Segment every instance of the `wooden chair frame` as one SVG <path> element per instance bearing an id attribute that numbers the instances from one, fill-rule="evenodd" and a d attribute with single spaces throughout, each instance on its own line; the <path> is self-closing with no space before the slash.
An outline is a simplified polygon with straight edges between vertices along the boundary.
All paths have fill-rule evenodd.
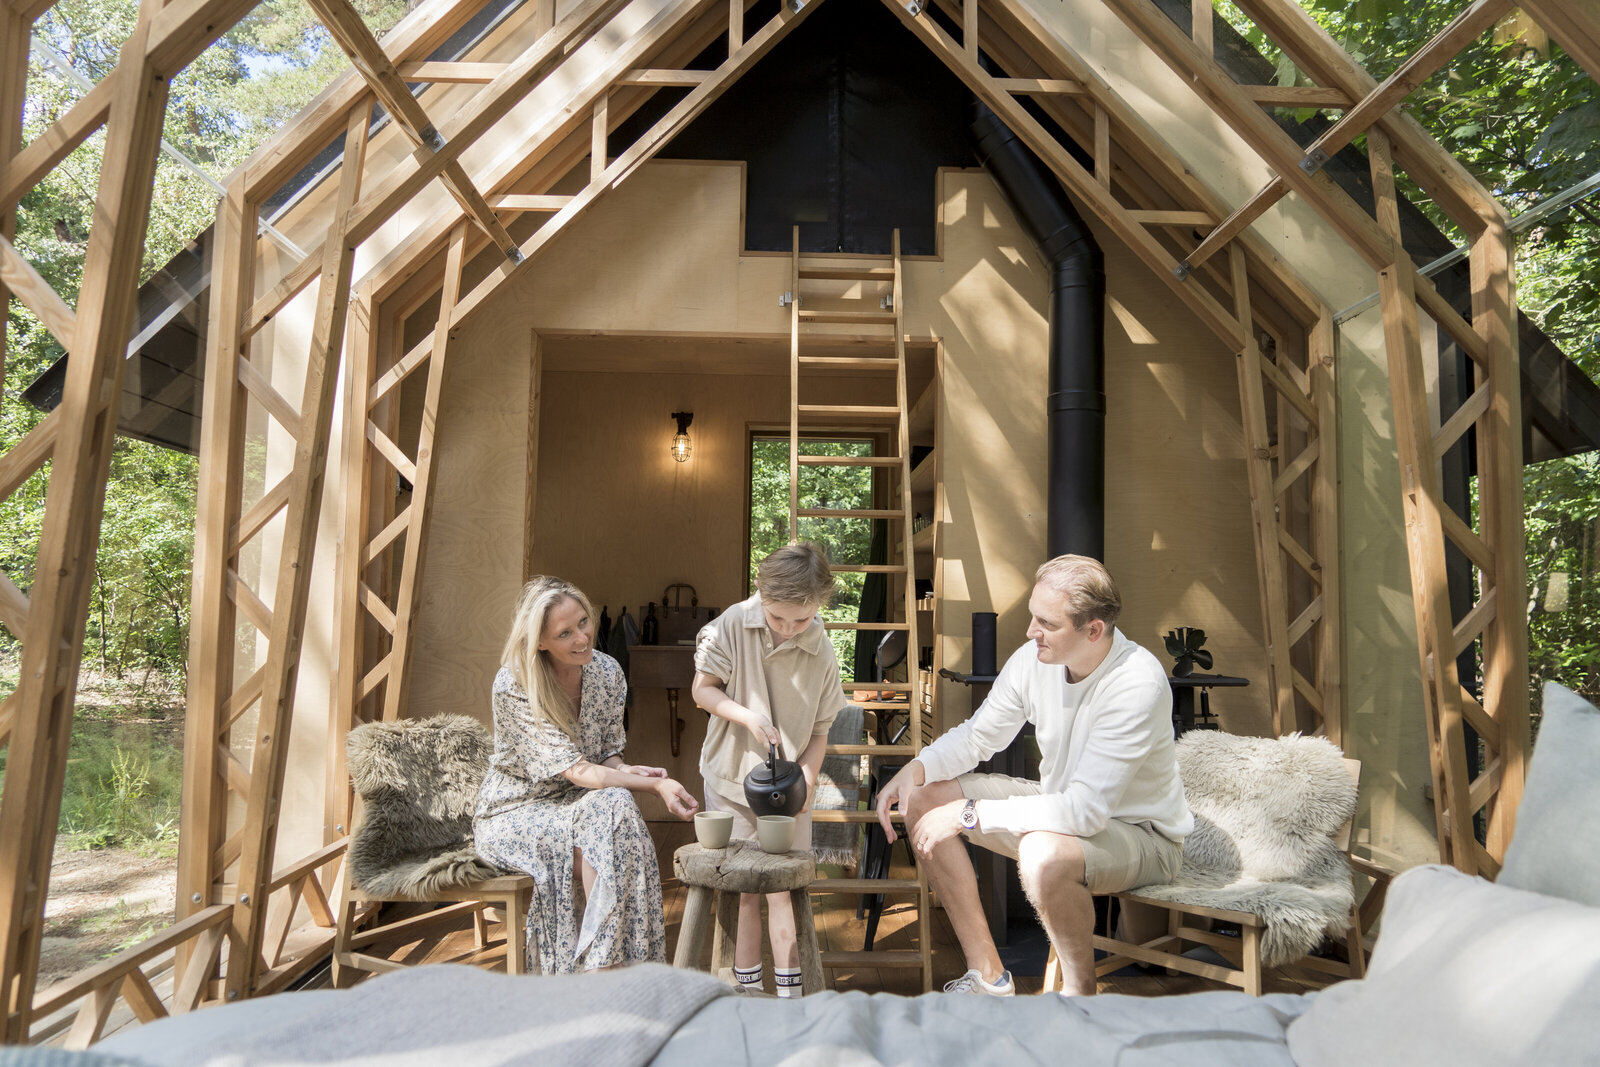
<path id="1" fill-rule="evenodd" d="M 1113 900 L 1168 911 L 1167 932 L 1141 944 L 1110 936 L 1094 935 L 1093 946 L 1109 955 L 1095 964 L 1098 978 L 1135 962 L 1158 966 L 1235 986 L 1256 997 L 1262 994 L 1265 971 L 1261 956 L 1261 939 L 1266 924 L 1253 913 L 1178 902 L 1146 896 L 1135 890 L 1107 895 Z M 1358 872 L 1374 880 L 1373 888 L 1352 907 L 1344 940 L 1348 961 L 1344 963 L 1308 955 L 1282 967 L 1285 971 L 1297 968 L 1321 978 L 1364 978 L 1367 954 L 1364 936 L 1374 922 L 1392 873 L 1382 866 L 1350 855 L 1351 823 L 1346 823 L 1334 837 L 1341 851 L 1351 863 L 1353 880 Z M 1229 962 L 1226 966 L 1183 956 L 1185 944 L 1208 946 Z M 1060 989 L 1059 963 L 1053 949 L 1046 970 L 1045 989 Z M 1213 932 L 1209 924 L 1217 921 L 1239 926 L 1240 936 L 1235 938 Z M 1346 758 L 1345 766 L 1359 786 L 1361 762 Z"/>
<path id="2" fill-rule="evenodd" d="M 1019 0 L 934 0 L 960 27 L 959 40 L 925 15 L 925 0 L 885 0 L 891 11 L 1012 127 L 1096 217 L 1240 358 L 1244 419 L 1258 450 L 1266 397 L 1296 409 L 1296 457 L 1252 455 L 1251 490 L 1278 725 L 1314 713 L 1337 738 L 1340 696 L 1333 453 L 1331 313 L 1248 228 L 1269 204 L 1292 193 L 1313 207 L 1380 277 L 1441 856 L 1463 870 L 1494 875 L 1512 831 L 1528 743 L 1519 435 L 1513 252 L 1504 208 L 1396 105 L 1510 3 L 1481 0 L 1379 85 L 1291 0 L 1237 0 L 1238 7 L 1317 85 L 1307 91 L 1237 85 L 1213 60 L 1211 0 L 1193 0 L 1192 26 L 1181 29 L 1149 0 L 1102 1 L 1279 175 L 1239 207 L 1218 200 L 1074 48 Z M 236 173 L 219 213 L 211 303 L 181 853 L 180 923 L 172 929 L 182 991 L 196 1004 L 283 989 L 315 953 L 281 964 L 268 911 L 305 899 L 313 856 L 326 876 L 337 868 L 349 817 L 341 745 L 362 701 L 398 711 L 405 687 L 407 627 L 420 580 L 427 502 L 411 516 L 399 608 L 375 611 L 382 647 L 346 661 L 328 757 L 328 839 L 284 882 L 272 870 L 334 393 L 347 333 L 359 345 L 385 301 L 430 270 L 448 242 L 466 259 L 492 243 L 505 261 L 446 310 L 424 353 L 391 364 L 401 378 L 427 358 L 442 367 L 445 342 L 569 222 L 629 175 L 824 0 L 794 0 L 773 23 L 746 39 L 743 0 L 682 0 L 617 50 L 625 61 L 514 163 L 484 174 L 466 174 L 461 155 L 616 9 L 609 0 L 591 0 L 558 24 L 552 0 L 527 5 L 540 41 L 486 87 L 468 111 L 436 125 L 405 86 L 428 54 L 477 10 L 478 0 L 427 0 L 378 45 L 341 0 L 318 0 L 317 9 L 357 65 Z M 0 704 L 0 742 L 10 746 L 0 823 L 0 1041 L 26 1041 L 38 1012 L 38 952 L 93 565 L 167 86 L 175 75 L 254 6 L 253 0 L 146 0 L 116 68 L 40 137 L 21 143 L 29 32 L 51 0 L 16 0 L 0 9 L 0 295 L 24 301 L 73 356 L 59 409 L 0 458 L 0 495 L 10 495 L 48 460 L 50 480 L 35 578 L 27 594 L 0 575 L 0 623 L 23 641 L 22 685 Z M 257 296 L 257 221 L 263 200 L 341 131 L 348 161 L 364 159 L 369 109 L 379 99 L 417 148 L 379 175 L 343 175 L 324 244 Z M 80 144 L 104 128 L 104 159 L 78 303 L 70 307 L 10 244 L 19 200 Z M 1470 240 L 1473 322 L 1458 316 L 1415 270 L 1399 242 L 1392 174 L 1402 165 Z M 1346 112 L 1314 148 L 1326 152 L 1367 131 L 1378 203 L 1376 220 L 1345 196 L 1260 108 L 1287 99 Z M 318 307 L 305 378 L 285 396 L 250 362 L 251 337 L 299 292 L 316 283 Z M 1420 311 L 1473 358 L 1478 391 L 1440 428 L 1430 424 L 1417 329 Z M 244 429 L 252 402 L 297 439 L 293 469 L 254 506 L 242 508 Z M 363 568 L 393 545 L 400 527 L 357 502 L 341 588 L 341 650 L 376 599 L 349 600 Z M 362 279 L 352 277 L 355 250 L 436 177 L 447 185 L 455 208 L 433 217 Z M 1525 0 L 1520 5 L 1594 76 L 1600 76 L 1600 16 L 1592 6 Z M 1437 457 L 1474 429 L 1481 488 L 1477 529 L 1448 511 L 1438 491 Z M 623 157 L 604 159 L 605 136 L 641 98 L 664 84 L 690 87 L 689 95 Z M 288 516 L 270 606 L 233 569 L 241 548 L 280 513 Z M 93 1040 L 122 988 L 142 989 L 119 964 L 67 988 L 95 1005 L 82 1033 Z M 1478 567 L 1481 596 L 1459 620 L 1452 616 L 1444 574 L 1446 537 Z M 1291 476 L 1314 477 L 1311 544 L 1271 516 Z M 1280 367 L 1260 353 L 1259 330 L 1312 330 L 1307 362 Z M 247 679 L 233 678 L 235 625 L 247 620 L 267 639 L 268 655 Z M 1094 145 L 1091 171 L 1020 105 L 1029 95 L 1080 145 Z M 513 245 L 495 212 L 554 212 L 532 237 Z M 671 69 L 722 35 L 729 60 L 714 72 Z M 573 197 L 550 195 L 554 181 L 590 154 L 591 184 Z M 1476 646 L 1485 677 L 1481 698 L 1463 688 L 1456 657 Z M 230 731 L 259 705 L 251 765 L 241 764 Z M 1468 725 L 1491 753 L 1475 777 L 1466 758 Z M 244 800 L 244 825 L 229 827 L 230 793 Z M 1489 828 L 1483 844 L 1472 833 L 1480 810 Z M 979 64 L 980 46 L 1010 77 Z"/>
<path id="3" fill-rule="evenodd" d="M 530 875 L 505 875 L 419 897 L 380 896 L 347 886 L 342 893 L 333 951 L 332 963 L 334 986 L 342 988 L 352 983 L 350 971 L 384 973 L 405 969 L 405 964 L 360 950 L 372 944 L 416 933 L 469 912 L 473 917 L 476 948 L 483 949 L 489 945 L 489 908 L 500 909 L 506 952 L 506 973 L 516 975 L 539 969 L 536 948 L 532 960 L 525 958 L 526 919 L 535 885 Z M 376 922 L 361 929 L 361 919 L 388 904 L 401 902 L 448 905 L 425 913 L 387 922 Z"/>

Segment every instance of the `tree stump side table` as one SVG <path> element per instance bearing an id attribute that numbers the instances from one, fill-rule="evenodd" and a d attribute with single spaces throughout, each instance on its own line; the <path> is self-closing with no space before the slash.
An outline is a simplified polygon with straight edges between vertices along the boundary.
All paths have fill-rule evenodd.
<path id="1" fill-rule="evenodd" d="M 733 982 L 734 951 L 740 894 L 789 893 L 793 908 L 801 972 L 806 994 L 825 988 L 808 887 L 815 877 L 815 858 L 811 852 L 797 850 L 782 854 L 767 854 L 752 842 L 734 840 L 724 849 L 707 849 L 694 842 L 680 847 L 674 855 L 674 873 L 689 889 L 673 963 L 678 968 L 697 969 L 701 958 L 706 930 L 715 915 L 711 971 L 724 981 Z"/>

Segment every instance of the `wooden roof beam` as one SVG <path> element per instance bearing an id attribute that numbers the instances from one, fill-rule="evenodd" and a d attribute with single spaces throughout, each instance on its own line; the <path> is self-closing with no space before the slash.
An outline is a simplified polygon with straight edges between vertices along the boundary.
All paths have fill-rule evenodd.
<path id="1" fill-rule="evenodd" d="M 612 84 L 620 86 L 651 86 L 656 87 L 667 86 L 692 88 L 702 83 L 715 72 L 708 70 L 678 69 L 635 69 L 627 72 Z"/>
<path id="2" fill-rule="evenodd" d="M 1176 268 L 1179 277 L 1183 278 L 1204 263 L 1227 243 L 1243 232 L 1255 221 L 1288 193 L 1289 187 L 1281 177 L 1276 177 L 1212 230 L 1192 252 Z"/>
<path id="3" fill-rule="evenodd" d="M 608 58 L 609 84 L 588 90 L 578 87 L 551 112 L 545 123 L 522 139 L 529 148 L 522 159 L 503 157 L 493 163 L 481 179 L 494 195 L 536 173 L 533 187 L 546 189 L 592 151 L 587 112 L 601 91 L 609 91 L 617 79 L 638 68 L 643 59 L 661 50 L 658 62 L 689 61 L 725 31 L 725 19 L 701 0 L 687 16 L 691 28 L 685 34 L 660 17 L 654 18 Z M 444 243 L 458 218 L 447 206 L 435 211 L 413 234 L 377 262 L 358 283 L 358 287 L 372 287 L 375 303 L 387 301 L 444 251 Z M 686 37 L 694 43 L 679 56 L 671 56 L 676 42 Z M 632 111 L 611 106 L 619 121 Z M 466 252 L 469 260 L 480 247 L 469 242 Z"/>
<path id="4" fill-rule="evenodd" d="M 1174 162 L 1176 156 L 1160 136 L 1052 27 L 1042 23 L 1027 5 L 987 3 L 984 8 L 990 27 L 984 39 L 985 51 L 1011 68 L 1026 63 L 1052 74 L 1062 74 L 1085 85 L 1096 111 L 1105 115 L 1107 145 L 1116 129 L 1117 145 L 1128 162 L 1122 169 L 1123 184 L 1143 195 L 1146 203 L 1157 203 L 1163 194 L 1182 207 L 1195 207 L 1218 219 L 1230 215 L 1229 206 L 1193 173 Z M 1304 327 L 1319 320 L 1328 310 L 1270 245 L 1247 230 L 1238 237 L 1259 269 L 1256 290 L 1271 289 L 1297 323 Z M 1087 101 L 1077 108 L 1069 98 L 1047 97 L 1036 103 L 1081 143 L 1092 134 Z M 953 11 L 953 0 L 936 0 L 947 13 Z"/>
<path id="5" fill-rule="evenodd" d="M 345 129 L 348 112 L 368 89 L 364 79 L 354 70 L 346 70 L 303 110 L 299 119 L 283 127 L 254 152 L 223 184 L 230 185 L 236 178 L 244 178 L 247 195 L 258 201 L 278 189 Z M 387 52 L 403 62 L 427 53 L 440 45 L 482 7 L 483 0 L 424 0 L 384 37 Z"/>
<path id="6" fill-rule="evenodd" d="M 1321 168 L 1340 149 L 1394 108 L 1406 97 L 1497 21 L 1511 7 L 1511 0 L 1477 0 L 1470 7 L 1460 13 L 1446 28 L 1420 48 L 1380 85 L 1374 89 L 1317 139 L 1306 151 L 1301 166 L 1308 171 Z"/>
<path id="7" fill-rule="evenodd" d="M 1147 266 L 1171 280 L 1178 261 L 1115 197 L 1110 189 L 1094 178 L 1017 100 L 996 85 L 997 79 L 986 71 L 974 56 L 953 40 L 932 18 L 913 13 L 896 0 L 883 0 L 905 26 L 937 56 L 1037 154 L 1074 195 L 1086 203 Z M 1173 284 L 1174 289 L 1205 326 L 1237 352 L 1245 342 L 1245 330 L 1238 320 L 1207 292 L 1197 286 Z"/>
<path id="8" fill-rule="evenodd" d="M 67 113 L 31 141 L 3 166 L 0 176 L 0 205 L 14 205 L 68 155 L 103 125 L 110 108 L 115 79 L 106 76 L 92 90 L 76 101 Z"/>
<path id="9" fill-rule="evenodd" d="M 1443 148 L 1414 118 L 1403 112 L 1389 111 L 1376 122 L 1393 140 L 1397 164 L 1469 235 L 1478 233 L 1490 222 L 1504 223 L 1508 216 L 1503 207 L 1452 154 Z M 1235 0 L 1238 7 L 1303 71 L 1322 86 L 1336 88 L 1358 101 L 1370 95 L 1379 85 L 1295 0 Z"/>
<path id="10" fill-rule="evenodd" d="M 0 234 L 0 284 L 13 295 L 17 296 L 41 321 L 64 349 L 72 350 L 76 325 L 74 312 L 30 263 L 4 236 Z"/>
<path id="11" fill-rule="evenodd" d="M 432 152 L 444 147 L 443 138 L 382 47 L 347 0 L 308 0 L 335 40 L 351 59 L 383 106 L 419 148 Z M 521 257 L 516 244 L 461 165 L 458 154 L 443 166 L 440 179 L 465 212 L 507 256 L 515 260 Z"/>
<path id="12" fill-rule="evenodd" d="M 648 131 L 612 162 L 522 246 L 523 260 L 503 266 L 480 281 L 456 306 L 448 325 L 452 338 L 500 286 L 520 272 L 573 219 L 582 214 L 600 196 L 624 182 L 732 84 L 783 39 L 795 26 L 819 7 L 823 0 L 810 0 L 796 10 L 786 3 L 766 24 L 717 67 L 712 77 L 704 81 L 664 114 Z M 690 22 L 699 13 L 700 5 L 691 5 L 688 13 Z M 600 96 L 610 93 L 611 85 L 601 87 Z"/>
<path id="13" fill-rule="evenodd" d="M 398 64 L 399 73 L 408 82 L 425 82 L 431 84 L 454 84 L 489 83 L 502 74 L 509 64 L 503 63 L 451 61 L 407 61 Z"/>
<path id="14" fill-rule="evenodd" d="M 566 58 L 568 47 L 586 39 L 605 13 L 615 7 L 619 0 L 590 0 L 579 10 L 568 16 L 515 61 L 507 71 L 464 103 L 439 130 L 445 143 L 430 153 L 417 152 L 397 162 L 378 184 L 354 206 L 345 239 L 359 243 L 381 226 L 425 185 L 458 159 L 460 154 L 516 106 L 545 76 Z"/>
<path id="15" fill-rule="evenodd" d="M 1294 140 L 1263 112 L 1211 58 L 1202 54 L 1190 39 L 1150 0 L 1103 0 L 1107 5 L 1208 104 L 1292 189 L 1315 207 L 1344 239 L 1372 268 L 1382 270 L 1404 256 L 1394 239 L 1323 172 L 1308 173 L 1299 167 L 1303 153 Z"/>
<path id="16" fill-rule="evenodd" d="M 596 26 L 601 15 L 613 9 L 621 0 L 591 0 L 523 52 L 495 81 L 478 92 L 447 121 L 444 128 L 445 145 L 433 153 L 416 153 L 397 162 L 375 189 L 365 194 L 355 208 L 345 239 L 361 243 L 501 117 L 510 110 Z M 241 331 L 249 337 L 317 276 L 322 258 L 320 244 L 248 309 L 241 321 Z M 254 163 L 246 163 L 246 187 L 260 193 L 266 177 L 279 173 L 293 157 L 287 144 L 258 153 L 262 169 L 257 173 Z M 634 40 L 648 36 L 641 30 Z M 444 232 L 454 224 L 453 217 Z"/>
<path id="17" fill-rule="evenodd" d="M 1353 102 L 1350 95 L 1339 89 L 1309 86 L 1243 85 L 1246 94 L 1256 103 L 1263 106 L 1301 108 L 1324 108 L 1349 109 Z"/>
<path id="18" fill-rule="evenodd" d="M 1520 7 L 1561 45 L 1563 49 L 1579 63 L 1595 81 L 1600 82 L 1600 4 L 1592 0 L 1521 0 Z"/>

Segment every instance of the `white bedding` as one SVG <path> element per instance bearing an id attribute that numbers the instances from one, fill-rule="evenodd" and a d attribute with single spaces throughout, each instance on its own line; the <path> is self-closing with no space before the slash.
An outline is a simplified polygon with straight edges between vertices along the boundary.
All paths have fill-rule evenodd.
<path id="1" fill-rule="evenodd" d="M 738 996 L 713 1000 L 679 1029 L 653 1062 L 656 1067 L 730 1067 L 744 1064 L 845 1067 L 876 1065 L 984 1065 L 1059 1064 L 1065 1067 L 1166 1067 L 1282 1067 L 1293 1064 L 1285 1044 L 1285 1028 L 1310 1004 L 1310 997 L 1279 994 L 1256 999 L 1232 991 L 1157 998 L 1109 995 L 1071 999 L 1052 994 L 1008 998 L 931 994 L 914 998 L 853 992 L 817 994 L 794 1001 Z"/>
<path id="2" fill-rule="evenodd" d="M 301 1065 L 426 1065 L 601 1064 L 612 1067 L 652 1062 L 662 1067 L 721 1067 L 725 1065 L 956 1065 L 1055 1063 L 1084 1067 L 1150 1067 L 1181 1064 L 1196 1067 L 1280 1067 L 1291 1063 L 1285 1044 L 1286 1028 L 1311 1000 L 1286 994 L 1254 999 L 1235 992 L 1152 999 L 1120 996 L 1065 999 L 1054 994 L 1010 999 L 934 994 L 914 998 L 856 993 L 822 993 L 796 1001 L 734 995 L 708 975 L 652 965 L 598 975 L 514 978 L 463 967 L 427 966 L 373 979 L 349 991 L 285 994 L 154 1023 L 114 1036 L 96 1048 L 159 1067 Z"/>

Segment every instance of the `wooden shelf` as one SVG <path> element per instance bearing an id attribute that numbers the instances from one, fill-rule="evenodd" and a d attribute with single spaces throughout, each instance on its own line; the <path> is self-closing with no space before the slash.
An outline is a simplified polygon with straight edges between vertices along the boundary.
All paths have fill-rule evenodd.
<path id="1" fill-rule="evenodd" d="M 937 390 L 931 382 L 914 401 L 909 413 L 908 420 L 910 441 L 914 445 L 935 446 L 935 427 L 937 407 Z"/>
<path id="2" fill-rule="evenodd" d="M 931 452 L 924 456 L 911 473 L 910 484 L 913 500 L 919 502 L 926 500 L 931 510 L 937 479 L 937 469 L 936 454 Z M 924 510 L 919 507 L 914 510 Z"/>

